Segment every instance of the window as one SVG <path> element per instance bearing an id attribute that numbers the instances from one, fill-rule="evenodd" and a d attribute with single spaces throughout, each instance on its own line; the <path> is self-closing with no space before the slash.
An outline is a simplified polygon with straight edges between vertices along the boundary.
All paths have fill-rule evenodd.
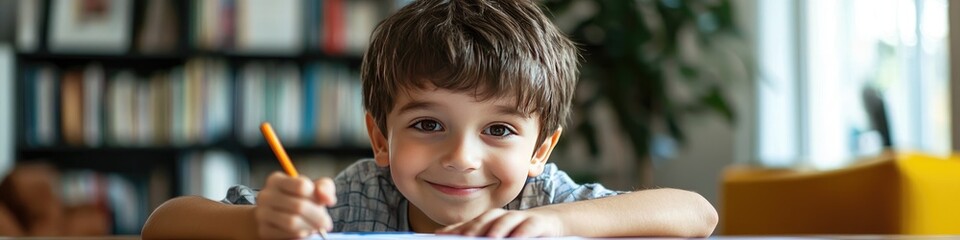
<path id="1" fill-rule="evenodd" d="M 878 89 L 886 106 L 894 149 L 940 154 L 949 153 L 950 147 L 948 36 L 947 0 L 807 0 L 803 1 L 758 1 L 758 53 L 759 81 L 757 86 L 758 106 L 758 141 L 757 154 L 761 164 L 772 166 L 810 165 L 820 168 L 833 168 L 845 165 L 855 158 L 878 153 L 881 149 L 880 135 L 871 124 L 864 108 L 862 93 L 867 86 Z"/>

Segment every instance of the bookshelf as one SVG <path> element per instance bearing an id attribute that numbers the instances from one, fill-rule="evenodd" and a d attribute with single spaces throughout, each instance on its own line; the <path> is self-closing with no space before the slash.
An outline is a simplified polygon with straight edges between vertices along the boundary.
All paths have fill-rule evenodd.
<path id="1" fill-rule="evenodd" d="M 99 41 L 123 44 L 97 44 L 97 39 L 70 39 L 70 35 L 96 34 L 63 26 L 63 8 L 79 8 L 70 0 L 20 1 L 15 52 L 15 157 L 17 164 L 39 160 L 52 164 L 75 179 L 121 179 L 128 198 L 114 200 L 120 209 L 135 209 L 136 213 L 114 209 L 114 216 L 127 215 L 137 220 L 115 223 L 114 232 L 120 234 L 137 234 L 147 214 L 166 199 L 182 195 L 201 195 L 214 199 L 222 198 L 227 184 L 246 184 L 258 188 L 268 172 L 280 169 L 254 124 L 271 121 L 298 167 L 318 169 L 304 174 L 308 176 L 330 176 L 357 159 L 373 156 L 367 144 L 360 105 L 358 69 L 366 38 L 378 20 L 409 1 L 345 0 L 231 0 L 209 1 L 171 0 L 113 0 L 105 2 L 117 7 L 96 10 L 105 18 L 102 28 L 124 33 L 108 34 Z M 112 11 L 130 11 L 123 15 Z"/>

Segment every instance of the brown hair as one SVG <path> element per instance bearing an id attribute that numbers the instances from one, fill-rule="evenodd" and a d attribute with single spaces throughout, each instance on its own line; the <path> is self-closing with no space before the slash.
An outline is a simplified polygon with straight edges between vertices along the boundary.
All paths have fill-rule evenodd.
<path id="1" fill-rule="evenodd" d="M 549 135 L 563 125 L 568 115 L 578 75 L 578 51 L 575 45 L 554 26 L 534 0 L 420 0 L 412 3 L 382 21 L 373 32 L 370 45 L 364 56 L 361 73 L 364 107 L 373 117 L 382 133 L 386 134 L 386 116 L 393 110 L 397 94 L 412 88 L 422 89 L 428 85 L 459 92 L 470 92 L 480 101 L 496 97 L 515 97 L 518 112 L 538 115 L 541 126 L 538 137 L 537 146 Z"/>

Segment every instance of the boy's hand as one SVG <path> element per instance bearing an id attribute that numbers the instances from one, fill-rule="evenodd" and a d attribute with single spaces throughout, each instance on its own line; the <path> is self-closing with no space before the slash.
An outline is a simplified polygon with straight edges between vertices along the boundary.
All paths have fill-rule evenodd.
<path id="1" fill-rule="evenodd" d="M 501 209 L 491 209 L 474 219 L 448 226 L 436 232 L 439 234 L 456 234 L 468 236 L 483 236 L 496 238 L 511 237 L 540 237 L 563 236 L 563 226 L 560 218 L 556 216 L 549 211 L 538 211 L 538 209 L 532 209 L 524 211 L 509 211 Z"/>
<path id="2" fill-rule="evenodd" d="M 293 178 L 280 172 L 275 172 L 268 177 L 266 184 L 257 197 L 257 204 L 254 210 L 260 238 L 303 238 L 322 229 L 329 231 L 333 226 L 326 207 L 336 204 L 335 186 L 332 180 L 328 178 L 322 178 L 313 183 L 308 178 Z"/>

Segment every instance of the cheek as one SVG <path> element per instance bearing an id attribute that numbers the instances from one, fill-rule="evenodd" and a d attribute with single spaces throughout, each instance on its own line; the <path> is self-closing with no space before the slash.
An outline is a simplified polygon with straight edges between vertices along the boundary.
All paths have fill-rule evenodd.
<path id="1" fill-rule="evenodd" d="M 516 191 L 522 187 L 527 178 L 530 162 L 529 151 L 527 151 L 526 147 L 499 151 L 495 151 L 496 156 L 494 157 L 498 160 L 492 162 L 489 166 L 493 175 L 494 175 L 506 186 L 510 186 L 509 189 L 517 189 Z"/>
<path id="2" fill-rule="evenodd" d="M 429 164 L 427 160 L 431 154 L 430 147 L 416 142 L 409 139 L 403 139 L 403 136 L 398 135 L 397 138 L 390 139 L 389 144 L 390 157 L 389 161 L 391 166 L 392 175 L 396 178 L 403 180 L 410 179 L 414 179 L 422 170 L 426 168 Z"/>

